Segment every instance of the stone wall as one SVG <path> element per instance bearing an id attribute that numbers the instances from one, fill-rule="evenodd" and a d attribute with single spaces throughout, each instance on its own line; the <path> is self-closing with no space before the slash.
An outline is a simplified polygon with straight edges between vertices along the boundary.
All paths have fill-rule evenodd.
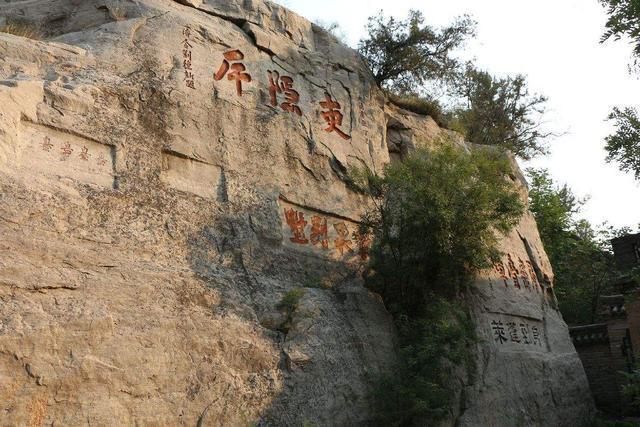
<path id="1" fill-rule="evenodd" d="M 356 232 L 357 222 L 369 201 L 350 190 L 345 176 L 350 167 L 363 166 L 380 173 L 385 164 L 419 144 L 465 144 L 459 136 L 438 128 L 433 120 L 391 107 L 356 54 L 323 30 L 283 8 L 260 0 L 140 0 L 31 0 L 0 3 L 0 20 L 24 20 L 44 28 L 46 40 L 36 41 L 0 32 L 0 419 L 7 425 L 182 425 L 221 426 L 257 423 L 265 425 L 371 425 L 373 385 L 381 372 L 391 372 L 397 359 L 393 324 L 379 297 L 365 290 L 360 273 L 370 242 Z M 478 376 L 460 382 L 460 402 L 449 423 L 460 425 L 580 425 L 588 422 L 592 409 L 586 378 L 554 300 L 551 271 L 531 214 L 501 244 L 506 256 L 500 266 L 480 276 L 468 300 L 482 340 L 477 345 Z M 283 297 L 298 287 L 306 290 L 291 318 L 278 307 Z M 517 170 L 511 178 L 526 196 L 523 178 Z"/>

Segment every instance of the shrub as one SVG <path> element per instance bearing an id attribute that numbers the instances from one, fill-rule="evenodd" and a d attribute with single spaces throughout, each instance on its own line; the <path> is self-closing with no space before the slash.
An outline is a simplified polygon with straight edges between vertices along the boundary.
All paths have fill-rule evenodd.
<path id="1" fill-rule="evenodd" d="M 434 296 L 424 315 L 414 320 L 404 317 L 398 319 L 399 335 L 401 339 L 400 354 L 403 363 L 393 375 L 385 376 L 378 383 L 375 394 L 378 403 L 375 418 L 379 426 L 397 426 L 414 425 L 416 420 L 420 420 L 427 425 L 443 418 L 448 414 L 454 387 L 450 379 L 457 366 L 463 365 L 469 374 L 474 370 L 473 357 L 470 347 L 475 341 L 473 323 L 460 302 L 447 300 Z M 443 354 L 447 354 L 447 359 L 443 359 Z"/>
<path id="2" fill-rule="evenodd" d="M 640 410 L 640 370 L 633 370 L 631 373 L 623 372 L 622 373 L 625 378 L 627 383 L 622 386 L 622 390 L 623 396 L 629 400 L 629 403 L 632 408 L 637 411 Z"/>
<path id="3" fill-rule="evenodd" d="M 380 425 L 433 425 L 449 413 L 453 391 L 453 372 L 465 366 L 469 375 L 473 367 L 473 357 L 470 348 L 475 341 L 474 328 L 462 301 L 462 291 L 480 269 L 489 267 L 500 255 L 497 246 L 499 233 L 507 233 L 521 217 L 524 207 L 518 192 L 508 178 L 512 171 L 504 154 L 500 150 L 483 148 L 467 152 L 448 144 L 436 150 L 418 149 L 407 156 L 404 161 L 387 165 L 384 178 L 370 174 L 353 177 L 360 188 L 366 189 L 373 200 L 373 208 L 362 217 L 362 232 L 372 232 L 374 239 L 369 266 L 372 273 L 367 276 L 367 286 L 381 295 L 397 326 L 400 343 L 400 365 L 392 377 L 383 377 L 376 392 L 378 411 L 377 418 Z"/>
<path id="4" fill-rule="evenodd" d="M 278 305 L 278 308 L 287 311 L 294 311 L 298 306 L 300 300 L 304 295 L 306 293 L 305 289 L 299 288 L 295 288 L 284 295 Z"/>
<path id="5" fill-rule="evenodd" d="M 375 243 L 371 250 L 371 267 L 376 273 L 372 285 L 388 303 L 401 306 L 411 314 L 428 301 L 424 297 L 434 291 L 447 295 L 456 295 L 461 285 L 469 281 L 477 270 L 489 267 L 500 256 L 497 249 L 498 232 L 506 233 L 517 223 L 523 212 L 524 205 L 508 176 L 513 172 L 506 157 L 500 150 L 479 148 L 470 153 L 448 145 L 433 151 L 421 147 L 408 155 L 404 162 L 387 165 L 384 178 L 368 175 L 366 184 L 376 206 L 363 216 L 363 225 L 373 233 Z"/>
<path id="6" fill-rule="evenodd" d="M 390 92 L 387 92 L 387 96 L 390 102 L 401 108 L 421 115 L 430 116 L 441 128 L 449 128 L 449 118 L 438 101 L 434 99 L 430 99 L 413 95 L 396 95 Z"/>
<path id="7" fill-rule="evenodd" d="M 296 310 L 302 297 L 306 294 L 306 290 L 302 288 L 295 288 L 284 295 L 279 303 L 278 302 L 277 308 L 284 312 L 286 316 L 284 321 L 279 325 L 278 329 L 282 332 L 286 333 L 290 330 L 291 324 L 293 320 L 293 314 Z"/>

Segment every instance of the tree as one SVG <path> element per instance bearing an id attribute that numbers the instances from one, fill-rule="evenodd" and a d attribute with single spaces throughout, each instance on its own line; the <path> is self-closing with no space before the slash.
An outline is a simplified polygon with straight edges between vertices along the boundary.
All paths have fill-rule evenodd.
<path id="1" fill-rule="evenodd" d="M 474 35 L 475 23 L 467 16 L 458 17 L 451 25 L 439 30 L 424 24 L 423 13 L 412 9 L 405 21 L 385 17 L 382 10 L 378 16 L 370 17 L 367 27 L 368 37 L 359 41 L 358 50 L 369 66 L 379 86 L 397 93 L 418 93 L 426 82 L 439 79 L 446 80 L 460 71 L 461 63 L 451 54 L 460 47 L 466 39 Z"/>
<path id="2" fill-rule="evenodd" d="M 545 111 L 546 97 L 538 95 L 530 96 L 525 77 L 519 74 L 514 77 L 498 78 L 469 65 L 459 88 L 459 93 L 467 106 L 455 110 L 452 128 L 461 132 L 472 142 L 485 145 L 498 145 L 510 150 L 520 158 L 528 160 L 537 155 L 546 153 L 544 140 L 552 134 L 541 130 L 539 118 Z"/>
<path id="3" fill-rule="evenodd" d="M 605 25 L 606 30 L 602 37 L 601 43 L 609 39 L 619 40 L 623 37 L 629 37 L 633 46 L 633 54 L 635 58 L 635 63 L 637 66 L 640 59 L 640 0 L 599 0 L 607 9 L 608 19 Z"/>
<path id="4" fill-rule="evenodd" d="M 560 310 L 566 322 L 573 325 L 592 323 L 596 320 L 599 300 L 603 292 L 617 275 L 612 251 L 609 241 L 614 230 L 608 229 L 595 230 L 589 222 L 577 219 L 577 215 L 586 199 L 577 198 L 567 186 L 557 186 L 550 177 L 547 170 L 528 169 L 530 208 L 536 219 L 541 238 L 555 274 L 555 291 L 558 298 Z"/>
<path id="5" fill-rule="evenodd" d="M 410 154 L 404 161 L 387 165 L 383 178 L 369 177 L 369 184 L 373 189 L 375 207 L 363 217 L 363 222 L 373 233 L 375 243 L 371 251 L 371 267 L 376 273 L 376 289 L 391 306 L 403 307 L 406 314 L 416 314 L 425 301 L 425 295 L 436 290 L 447 295 L 454 295 L 479 270 L 490 266 L 498 257 L 496 232 L 506 233 L 516 224 L 523 212 L 523 204 L 511 181 L 505 178 L 513 171 L 506 157 L 499 149 L 480 148 L 468 153 L 459 148 L 445 146 L 434 151 L 421 148 Z"/>
<path id="6" fill-rule="evenodd" d="M 478 70 L 470 64 L 464 65 L 455 55 L 455 51 L 463 46 L 464 42 L 475 34 L 475 22 L 467 16 L 460 17 L 447 27 L 439 30 L 425 24 L 423 14 L 413 9 L 405 21 L 385 17 L 382 12 L 377 16 L 370 18 L 367 26 L 368 36 L 359 42 L 359 51 L 369 66 L 378 85 L 386 91 L 391 102 L 401 107 L 420 114 L 429 114 L 441 127 L 448 127 L 461 132 L 473 143 L 488 145 L 497 145 L 509 149 L 519 157 L 526 160 L 546 152 L 544 141 L 552 134 L 542 131 L 538 120 L 545 110 L 546 97 L 538 95 L 530 96 L 524 76 L 496 78 L 484 71 Z M 452 111 L 444 108 L 433 94 L 427 94 L 427 88 L 436 90 L 436 84 L 456 104 L 465 105 Z"/>
<path id="7" fill-rule="evenodd" d="M 640 180 L 640 119 L 636 109 L 628 107 L 622 110 L 614 106 L 613 112 L 608 117 L 609 120 L 615 120 L 616 132 L 605 139 L 606 144 L 605 149 L 608 154 L 606 158 L 607 162 L 615 161 L 619 163 L 620 170 L 627 172 L 633 172 L 636 180 Z"/>
<path id="8" fill-rule="evenodd" d="M 461 300 L 462 291 L 478 270 L 490 267 L 499 257 L 497 242 L 500 234 L 508 232 L 518 221 L 524 210 L 518 191 L 508 177 L 513 171 L 503 151 L 482 146 L 470 152 L 447 144 L 437 150 L 417 149 L 400 162 L 387 165 L 383 178 L 365 173 L 354 181 L 372 197 L 373 207 L 362 219 L 362 233 L 371 232 L 373 236 L 367 286 L 381 295 L 398 328 L 401 364 L 390 377 L 385 377 L 378 388 L 378 421 L 381 426 L 435 425 L 448 413 L 452 392 L 455 368 L 464 365 L 470 370 L 474 360 L 469 348 L 474 341 L 474 326 Z"/>
<path id="9" fill-rule="evenodd" d="M 560 187 L 556 186 L 546 169 L 531 169 L 526 170 L 529 180 L 529 209 L 535 216 L 539 232 L 547 253 L 553 265 L 569 250 L 569 245 L 572 241 L 572 229 L 574 222 L 574 215 L 579 212 L 586 199 L 578 199 L 566 184 Z"/>

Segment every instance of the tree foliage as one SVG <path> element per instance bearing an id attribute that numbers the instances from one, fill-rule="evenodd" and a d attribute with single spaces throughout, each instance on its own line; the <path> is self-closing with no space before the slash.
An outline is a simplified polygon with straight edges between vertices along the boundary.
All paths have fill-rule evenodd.
<path id="1" fill-rule="evenodd" d="M 525 77 L 521 75 L 513 77 L 497 78 L 468 64 L 461 63 L 456 54 L 466 40 L 474 35 L 475 23 L 467 16 L 459 17 L 448 26 L 438 30 L 424 23 L 424 16 L 419 11 L 411 11 L 406 21 L 385 17 L 382 13 L 369 19 L 368 36 L 359 42 L 359 51 L 371 69 L 376 81 L 389 95 L 389 100 L 403 108 L 419 113 L 426 111 L 442 126 L 446 126 L 463 133 L 471 142 L 487 145 L 498 145 L 511 150 L 519 157 L 526 160 L 546 152 L 544 142 L 550 134 L 541 130 L 539 118 L 544 112 L 547 99 L 543 96 L 529 94 Z M 444 109 L 433 94 L 425 93 L 435 88 L 437 84 L 452 104 L 460 107 Z"/>
<path id="2" fill-rule="evenodd" d="M 616 131 L 605 139 L 606 144 L 605 149 L 608 153 L 606 161 L 616 161 L 619 165 L 621 171 L 634 173 L 635 179 L 640 181 L 640 120 L 637 110 L 629 107 L 622 110 L 616 107 L 607 119 L 615 121 Z"/>
<path id="3" fill-rule="evenodd" d="M 402 162 L 386 166 L 384 178 L 370 176 L 369 185 L 375 197 L 375 207 L 364 216 L 363 223 L 373 231 L 375 244 L 371 251 L 371 266 L 376 273 L 375 289 L 381 294 L 386 302 L 402 308 L 405 313 L 415 314 L 425 302 L 425 295 L 434 290 L 447 294 L 454 294 L 478 270 L 488 267 L 498 256 L 497 245 L 498 233 L 507 233 L 516 223 L 523 212 L 523 205 L 512 182 L 507 178 L 511 172 L 511 166 L 503 152 L 493 149 L 478 149 L 469 154 L 461 149 L 446 145 L 434 151 L 421 148 L 412 153 Z"/>
<path id="4" fill-rule="evenodd" d="M 597 318 L 597 309 L 600 297 L 617 274 L 612 251 L 609 242 L 616 230 L 609 228 L 597 230 L 587 221 L 578 219 L 577 215 L 586 200 L 577 198 L 567 186 L 557 186 L 550 177 L 548 171 L 528 169 L 530 208 L 536 219 L 541 238 L 555 274 L 555 290 L 561 311 L 566 322 L 573 325 L 593 323 Z"/>
<path id="5" fill-rule="evenodd" d="M 400 340 L 400 355 L 402 363 L 392 376 L 383 377 L 377 387 L 375 393 L 377 400 L 375 418 L 379 426 L 412 426 L 435 425 L 437 421 L 447 416 L 451 402 L 451 383 L 458 366 L 465 366 L 469 372 L 473 373 L 473 356 L 468 347 L 475 341 L 474 326 L 461 303 L 434 296 L 419 318 L 400 317 L 396 319 Z M 448 360 L 442 359 L 445 353 Z"/>
<path id="6" fill-rule="evenodd" d="M 636 66 L 640 57 L 640 0 L 600 0 L 601 4 L 607 8 L 608 19 L 606 23 L 606 30 L 602 37 L 601 43 L 609 39 L 619 40 L 624 37 L 629 37 L 633 46 L 633 53 L 636 60 Z"/>
<path id="7" fill-rule="evenodd" d="M 469 65 L 458 89 L 466 106 L 457 109 L 454 113 L 454 129 L 460 131 L 472 142 L 485 145 L 498 145 L 510 150 L 522 159 L 528 160 L 537 155 L 547 153 L 543 141 L 552 134 L 541 131 L 539 118 L 545 111 L 546 97 L 538 95 L 530 96 L 525 76 L 519 75 L 514 77 L 498 78 L 491 76 L 488 72 L 479 70 Z"/>
<path id="8" fill-rule="evenodd" d="M 391 426 L 433 425 L 448 413 L 451 402 L 453 374 L 462 364 L 472 371 L 473 358 L 469 349 L 475 340 L 473 324 L 461 301 L 461 289 L 471 281 L 476 271 L 490 266 L 499 255 L 497 241 L 499 234 L 508 232 L 522 215 L 523 207 L 518 191 L 508 177 L 512 169 L 504 154 L 494 149 L 482 148 L 469 152 L 447 145 L 434 151 L 421 148 L 411 153 L 401 162 L 388 165 L 383 177 L 366 174 L 354 180 L 371 195 L 374 207 L 362 217 L 363 232 L 372 232 L 374 243 L 370 253 L 370 274 L 367 279 L 367 285 L 382 296 L 398 327 L 402 363 L 392 376 L 384 378 L 378 389 L 378 420 L 380 425 Z"/>
<path id="9" fill-rule="evenodd" d="M 437 29 L 424 23 L 424 16 L 418 10 L 410 10 L 407 20 L 398 20 L 392 17 L 385 17 L 383 13 L 369 19 L 367 27 L 368 37 L 360 41 L 358 50 L 369 66 L 377 83 L 383 88 L 389 89 L 396 93 L 417 93 L 428 80 L 447 79 L 459 71 L 461 64 L 452 54 L 454 50 L 460 48 L 465 40 L 474 35 L 475 23 L 467 16 L 458 17 L 451 25 L 441 29 Z"/>

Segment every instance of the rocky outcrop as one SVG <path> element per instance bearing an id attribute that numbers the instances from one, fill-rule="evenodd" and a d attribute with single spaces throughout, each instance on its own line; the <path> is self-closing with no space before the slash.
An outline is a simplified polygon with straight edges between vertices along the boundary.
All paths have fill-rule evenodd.
<path id="1" fill-rule="evenodd" d="M 364 165 L 375 171 L 416 144 L 435 140 L 442 132 L 432 120 L 389 107 L 357 55 L 322 30 L 281 7 L 259 0 L 138 0 L 28 0 L 1 3 L 0 20 L 37 24 L 46 37 L 41 42 L 0 32 L 0 425 L 177 425 L 224 426 L 257 423 L 272 425 L 369 425 L 371 412 L 370 386 L 378 373 L 392 369 L 395 357 L 393 325 L 379 298 L 364 289 L 358 272 L 369 242 L 356 233 L 358 219 L 367 201 L 349 189 L 344 177 L 350 167 Z M 478 375 L 464 385 L 459 412 L 452 419 L 463 425 L 580 425 L 592 411 L 587 382 L 565 326 L 554 304 L 551 271 L 530 215 L 504 243 L 505 263 L 478 280 L 470 300 L 480 333 Z M 305 288 L 296 310 L 282 310 L 281 301 L 293 288 Z"/>

